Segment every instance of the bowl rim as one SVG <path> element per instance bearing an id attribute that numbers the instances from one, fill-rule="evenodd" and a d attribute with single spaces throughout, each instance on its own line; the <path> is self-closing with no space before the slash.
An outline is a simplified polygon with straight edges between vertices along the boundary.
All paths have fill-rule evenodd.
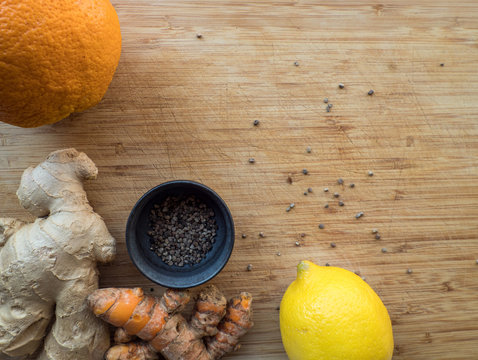
<path id="1" fill-rule="evenodd" d="M 235 227 L 232 215 L 229 208 L 224 200 L 211 188 L 201 183 L 191 180 L 171 180 L 155 186 L 144 193 L 136 202 L 132 208 L 128 217 L 126 226 L 125 237 L 126 246 L 128 254 L 132 262 L 142 275 L 151 281 L 161 286 L 176 289 L 183 289 L 195 287 L 205 283 L 209 281 L 219 274 L 229 261 L 233 251 L 235 243 Z M 226 236 L 225 244 L 231 244 L 225 247 L 228 251 L 219 266 L 207 276 L 201 279 L 180 285 L 175 284 L 159 280 L 158 278 L 154 278 L 140 265 L 138 260 L 142 258 L 138 251 L 134 250 L 132 243 L 136 241 L 136 229 L 131 229 L 132 225 L 133 219 L 139 208 L 144 205 L 145 200 L 150 200 L 149 197 L 159 190 L 172 185 L 185 185 L 189 188 L 199 188 L 221 205 L 225 223 L 230 225 L 230 236 Z M 129 236 L 133 233 L 133 239 Z M 158 270 L 155 274 L 161 274 Z"/>

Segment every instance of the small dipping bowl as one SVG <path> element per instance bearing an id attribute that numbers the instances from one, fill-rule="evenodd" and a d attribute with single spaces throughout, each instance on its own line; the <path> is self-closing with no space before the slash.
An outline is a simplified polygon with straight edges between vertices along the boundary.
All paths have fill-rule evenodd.
<path id="1" fill-rule="evenodd" d="M 212 190 L 203 184 L 186 180 L 177 180 L 161 184 L 146 192 L 138 201 L 133 208 L 127 221 L 126 234 L 126 243 L 129 256 L 134 264 L 144 276 L 161 286 L 180 289 L 194 287 L 209 281 L 221 271 L 228 261 L 234 247 L 234 223 L 230 212 L 224 201 Z M 164 263 L 161 259 L 151 248 L 151 239 L 147 232 L 151 230 L 149 215 L 155 204 L 159 205 L 169 196 L 183 196 L 194 195 L 197 199 L 205 204 L 214 211 L 217 228 L 214 245 L 203 260 L 197 264 L 191 264 L 181 267 Z"/>

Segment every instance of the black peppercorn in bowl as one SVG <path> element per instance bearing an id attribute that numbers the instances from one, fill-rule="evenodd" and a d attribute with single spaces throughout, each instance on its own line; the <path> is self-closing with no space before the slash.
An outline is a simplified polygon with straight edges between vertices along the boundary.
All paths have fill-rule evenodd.
<path id="1" fill-rule="evenodd" d="M 128 252 L 132 261 L 142 274 L 154 282 L 165 287 L 176 288 L 187 288 L 197 286 L 206 282 L 218 274 L 226 264 L 232 252 L 234 244 L 234 223 L 230 212 L 224 201 L 212 190 L 203 184 L 186 180 L 177 180 L 161 184 L 146 192 L 138 201 L 133 208 L 127 221 L 126 234 L 126 243 Z"/>

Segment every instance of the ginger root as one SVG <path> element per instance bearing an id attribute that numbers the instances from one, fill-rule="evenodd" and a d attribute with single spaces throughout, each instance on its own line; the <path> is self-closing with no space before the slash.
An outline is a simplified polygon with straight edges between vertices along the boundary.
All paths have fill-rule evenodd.
<path id="1" fill-rule="evenodd" d="M 16 219 L 0 218 L 0 359 L 78 360 L 82 359 L 100 360 L 109 346 L 109 335 L 107 327 L 90 313 L 85 298 L 98 287 L 98 274 L 95 262 L 107 262 L 113 259 L 115 252 L 115 241 L 100 216 L 95 213 L 89 204 L 82 184 L 83 180 L 96 178 L 97 169 L 94 163 L 84 154 L 72 148 L 51 153 L 43 163 L 25 170 L 17 194 L 22 206 L 38 218 L 32 223 L 24 223 Z"/>
<path id="2" fill-rule="evenodd" d="M 225 298 L 215 286 L 207 286 L 200 293 L 196 301 L 193 315 L 189 322 L 178 312 L 187 304 L 190 298 L 187 291 L 168 289 L 161 298 L 144 295 L 140 288 L 130 289 L 123 289 L 111 288 L 95 290 L 88 298 L 88 303 L 94 314 L 109 323 L 118 327 L 114 341 L 128 343 L 116 345 L 109 349 L 106 355 L 106 360 L 153 360 L 158 359 L 156 353 L 160 353 L 166 360 L 215 360 L 236 349 L 238 345 L 239 338 L 247 332 L 253 325 L 252 320 L 252 297 L 247 293 L 243 293 L 227 302 Z M 130 342 L 135 337 L 141 338 L 143 342 Z"/>

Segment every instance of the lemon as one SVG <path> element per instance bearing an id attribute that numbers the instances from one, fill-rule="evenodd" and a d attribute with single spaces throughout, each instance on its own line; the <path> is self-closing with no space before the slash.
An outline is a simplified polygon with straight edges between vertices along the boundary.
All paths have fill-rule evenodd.
<path id="1" fill-rule="evenodd" d="M 392 358 L 393 348 L 393 338 L 391 322 L 387 310 L 378 296 L 367 283 L 354 273 L 337 267 L 326 267 L 318 266 L 309 261 L 303 261 L 299 263 L 297 277 L 286 290 L 280 305 L 280 327 L 283 345 L 290 360 L 388 360 Z"/>

